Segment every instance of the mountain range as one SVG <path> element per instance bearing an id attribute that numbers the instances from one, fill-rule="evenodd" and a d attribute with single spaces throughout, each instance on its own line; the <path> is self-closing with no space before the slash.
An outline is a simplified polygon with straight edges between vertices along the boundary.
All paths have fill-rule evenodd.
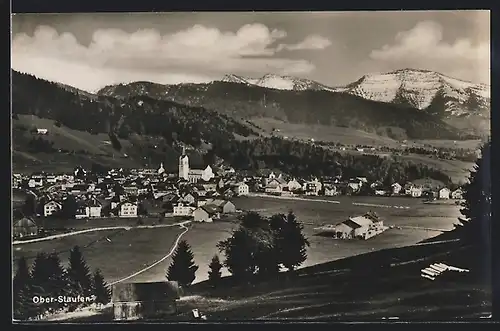
<path id="1" fill-rule="evenodd" d="M 410 69 L 402 69 L 395 71 L 381 74 L 367 75 L 352 83 L 341 87 L 330 87 L 314 81 L 287 76 L 280 76 L 268 74 L 260 78 L 248 78 L 230 74 L 225 76 L 221 81 L 235 83 L 239 83 L 273 89 L 302 91 L 307 90 L 323 90 L 333 92 L 344 92 L 370 100 L 391 103 L 403 103 L 421 110 L 428 109 L 434 100 L 441 97 L 447 100 L 442 106 L 445 114 L 453 116 L 463 116 L 472 113 L 481 113 L 489 109 L 490 99 L 490 86 L 483 84 L 476 84 L 453 78 L 433 71 Z"/>
<path id="2" fill-rule="evenodd" d="M 165 85 L 148 82 L 137 82 L 107 86 L 97 92 L 96 94 L 118 98 L 127 98 L 133 96 L 148 96 L 155 99 L 168 100 L 194 106 L 202 107 L 225 113 L 236 118 L 250 119 L 254 117 L 275 118 L 286 122 L 348 127 L 380 134 L 390 127 L 403 130 L 402 136 L 438 139 L 440 138 L 463 139 L 469 136 L 481 136 L 489 133 L 490 103 L 489 86 L 461 81 L 432 71 L 404 69 L 384 74 L 367 75 L 344 87 L 329 87 L 315 81 L 288 76 L 266 75 L 261 78 L 248 78 L 235 75 L 226 75 L 223 79 L 201 84 L 189 84 Z M 418 134 L 414 129 L 427 131 Z"/>

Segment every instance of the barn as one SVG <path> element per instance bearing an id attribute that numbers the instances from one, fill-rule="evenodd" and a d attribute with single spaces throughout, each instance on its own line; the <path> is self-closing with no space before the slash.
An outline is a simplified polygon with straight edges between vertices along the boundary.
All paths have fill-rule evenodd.
<path id="1" fill-rule="evenodd" d="M 170 315 L 174 315 L 177 311 L 176 300 L 180 298 L 180 289 L 177 282 L 165 281 L 167 282 L 131 283 L 119 283 L 112 286 L 112 297 L 114 316 L 114 320 L 156 320 Z"/>
<path id="2" fill-rule="evenodd" d="M 341 239 L 352 239 L 357 238 L 366 240 L 379 234 L 385 231 L 387 227 L 383 225 L 383 221 L 374 213 L 369 212 L 362 216 L 352 217 L 334 226 L 321 227 L 317 229 L 328 232 L 333 234 L 334 238 Z"/>
<path id="3" fill-rule="evenodd" d="M 14 222 L 13 227 L 13 237 L 16 238 L 21 238 L 26 237 L 35 236 L 38 234 L 39 228 L 33 219 L 32 219 L 28 217 L 24 217 Z"/>

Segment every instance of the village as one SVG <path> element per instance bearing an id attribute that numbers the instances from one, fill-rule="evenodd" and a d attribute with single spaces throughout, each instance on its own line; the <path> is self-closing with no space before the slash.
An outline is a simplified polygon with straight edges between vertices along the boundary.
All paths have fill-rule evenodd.
<path id="1" fill-rule="evenodd" d="M 40 236 L 42 227 L 38 220 L 58 218 L 91 219 L 107 218 L 126 219 L 136 219 L 140 226 L 142 217 L 156 217 L 160 219 L 172 217 L 187 219 L 197 222 L 211 222 L 239 213 L 231 199 L 237 196 L 266 196 L 287 198 L 306 196 L 311 198 L 321 196 L 356 195 L 365 187 L 369 187 L 372 194 L 379 196 L 406 196 L 416 198 L 424 197 L 430 201 L 437 199 L 462 199 L 462 189 L 451 191 L 448 187 L 432 190 L 409 183 L 394 183 L 385 189 L 380 182 L 369 183 L 367 179 L 362 177 L 352 178 L 346 181 L 339 178 L 307 179 L 290 177 L 285 174 L 269 171 L 261 171 L 252 175 L 240 173 L 229 167 L 215 170 L 209 165 L 202 169 L 191 169 L 188 155 L 184 152 L 179 158 L 178 173 L 167 172 L 161 163 L 158 169 L 114 169 L 105 174 L 96 174 L 77 166 L 72 174 L 53 174 L 41 173 L 24 176 L 20 174 L 13 174 L 13 187 L 16 192 L 25 192 L 19 199 L 14 195 L 13 237 L 16 239 Z M 34 199 L 34 205 L 32 214 L 23 207 L 29 194 Z M 382 225 L 369 228 L 382 229 Z"/>

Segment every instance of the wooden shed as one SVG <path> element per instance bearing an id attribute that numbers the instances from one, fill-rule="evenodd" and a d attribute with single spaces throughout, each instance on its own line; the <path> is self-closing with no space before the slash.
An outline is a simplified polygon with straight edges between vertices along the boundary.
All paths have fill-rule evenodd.
<path id="1" fill-rule="evenodd" d="M 38 234 L 39 228 L 33 219 L 26 217 L 24 217 L 14 222 L 13 227 L 13 237 L 16 238 L 21 238 L 25 237 L 34 236 Z"/>
<path id="2" fill-rule="evenodd" d="M 112 298 L 114 314 L 114 320 L 142 320 L 146 319 L 150 320 L 159 319 L 165 316 L 176 314 L 176 300 L 180 298 L 180 289 L 177 283 L 168 281 L 166 282 L 134 283 L 121 283 L 113 285 L 112 292 Z"/>

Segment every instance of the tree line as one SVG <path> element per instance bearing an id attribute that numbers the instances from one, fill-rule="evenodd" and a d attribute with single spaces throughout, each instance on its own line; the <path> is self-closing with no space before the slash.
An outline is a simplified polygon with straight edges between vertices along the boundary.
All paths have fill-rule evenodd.
<path id="1" fill-rule="evenodd" d="M 255 212 L 249 212 L 240 217 L 240 227 L 232 233 L 231 237 L 221 241 L 217 245 L 218 251 L 225 256 L 222 262 L 217 254 L 212 259 L 209 265 L 208 282 L 214 287 L 219 286 L 222 275 L 221 270 L 225 266 L 232 276 L 232 280 L 241 283 L 277 278 L 283 269 L 292 272 L 307 259 L 307 248 L 309 244 L 302 231 L 303 227 L 292 212 L 286 214 L 276 214 L 268 218 L 262 216 Z M 173 255 L 172 262 L 166 271 L 166 278 L 170 281 L 176 281 L 182 286 L 187 287 L 195 280 L 195 276 L 198 266 L 194 262 L 194 256 L 189 245 L 186 241 L 181 241 Z"/>
<path id="2" fill-rule="evenodd" d="M 171 101 L 154 99 L 146 96 L 136 96 L 120 99 L 103 96 L 93 98 L 63 89 L 54 84 L 26 75 L 18 74 L 13 76 L 13 113 L 30 114 L 55 120 L 72 129 L 86 131 L 93 133 L 107 133 L 115 150 L 121 150 L 122 146 L 118 138 L 125 139 L 130 138 L 132 134 L 160 137 L 167 146 L 174 147 L 181 141 L 198 148 L 205 143 L 210 143 L 216 155 L 230 163 L 236 169 L 245 170 L 252 169 L 275 168 L 300 177 L 341 175 L 346 177 L 361 176 L 374 180 L 382 180 L 386 182 L 404 182 L 426 177 L 432 178 L 446 183 L 450 181 L 449 177 L 437 170 L 424 165 L 406 162 L 370 155 L 344 155 L 321 147 L 303 142 L 286 140 L 277 137 L 252 139 L 241 141 L 235 138 L 234 134 L 246 137 L 258 135 L 252 128 L 220 112 L 197 107 L 178 104 Z M 165 161 L 165 153 L 155 154 L 149 149 L 144 152 L 155 156 L 155 161 Z"/>
<path id="3" fill-rule="evenodd" d="M 79 247 L 75 246 L 70 253 L 68 269 L 64 269 L 57 253 L 48 254 L 41 252 L 37 254 L 30 269 L 28 265 L 26 258 L 22 257 L 17 260 L 17 269 L 13 279 L 14 314 L 14 318 L 18 320 L 26 320 L 35 319 L 46 314 L 51 314 L 61 311 L 70 311 L 93 304 L 102 305 L 109 303 L 111 299 L 111 292 L 98 268 L 92 275 L 84 259 Z"/>
<path id="4" fill-rule="evenodd" d="M 423 178 L 430 178 L 441 181 L 446 185 L 451 184 L 451 178 L 441 171 L 423 164 L 396 158 L 386 158 L 375 155 L 362 155 L 344 154 L 315 145 L 297 141 L 292 141 L 276 137 L 271 137 L 248 141 L 237 141 L 220 145 L 214 145 L 215 153 L 230 163 L 237 169 L 249 170 L 268 169 L 278 169 L 293 176 L 304 178 L 308 178 L 312 176 L 321 177 L 332 177 L 339 176 L 346 180 L 355 177 L 365 177 L 371 182 L 380 181 L 387 185 L 397 182 L 405 183 Z"/>

